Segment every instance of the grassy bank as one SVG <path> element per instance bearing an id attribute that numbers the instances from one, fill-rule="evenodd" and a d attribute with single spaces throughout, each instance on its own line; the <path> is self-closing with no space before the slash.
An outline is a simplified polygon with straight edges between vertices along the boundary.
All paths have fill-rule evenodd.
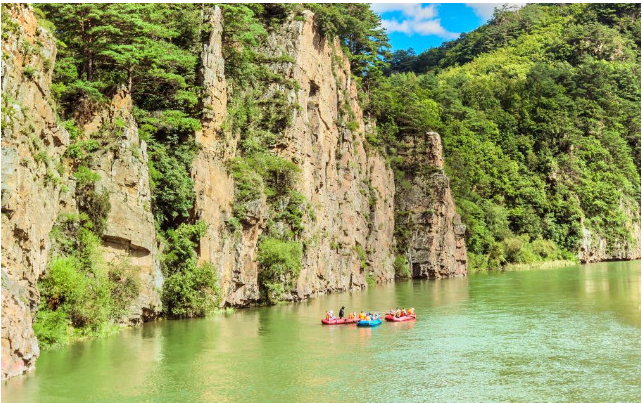
<path id="1" fill-rule="evenodd" d="M 513 271 L 542 270 L 547 270 L 576 265 L 580 263 L 576 261 L 560 259 L 561 260 L 540 261 L 529 263 L 515 263 L 507 264 L 500 269 L 491 269 L 469 268 L 469 274 L 488 273 L 496 272 Z"/>

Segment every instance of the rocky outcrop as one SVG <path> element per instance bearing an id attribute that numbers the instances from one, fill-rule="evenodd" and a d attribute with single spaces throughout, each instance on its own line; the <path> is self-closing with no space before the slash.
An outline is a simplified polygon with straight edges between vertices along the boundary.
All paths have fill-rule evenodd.
<path id="1" fill-rule="evenodd" d="M 89 138 L 101 131 L 107 134 L 100 137 L 107 139 L 103 147 L 92 155 L 90 168 L 101 176 L 96 190 L 108 193 L 111 207 L 107 218 L 106 229 L 103 235 L 103 257 L 108 265 L 117 265 L 134 274 L 140 284 L 140 293 L 131 306 L 128 321 L 136 323 L 153 319 L 161 312 L 160 292 L 163 284 L 163 279 L 158 258 L 158 249 L 154 219 L 151 210 L 151 193 L 149 181 L 147 146 L 145 141 L 140 140 L 136 123 L 132 115 L 132 100 L 126 89 L 122 88 L 113 96 L 110 104 L 92 113 L 83 114 L 83 107 L 79 108 L 76 120 L 85 136 Z"/>
<path id="2" fill-rule="evenodd" d="M 294 89 L 274 83 L 264 97 L 268 98 L 277 92 L 284 94 L 290 105 L 306 105 L 305 109 L 292 107 L 292 123 L 283 135 L 280 147 L 273 151 L 297 164 L 302 172 L 295 188 L 311 203 L 311 213 L 305 219 L 305 230 L 301 237 L 306 247 L 304 251 L 304 267 L 293 290 L 283 298 L 297 300 L 321 293 L 365 287 L 368 276 L 379 281 L 392 280 L 393 204 L 394 185 L 392 173 L 376 150 L 366 151 L 362 113 L 357 101 L 356 85 L 351 80 L 349 64 L 337 44 L 328 42 L 315 30 L 312 13 L 305 11 L 303 20 L 289 19 L 284 25 L 270 34 L 267 46 L 260 51 L 276 60 L 292 60 L 270 64 L 270 69 L 279 76 L 299 83 L 299 88 Z M 213 262 L 217 267 L 224 305 L 248 305 L 260 299 L 259 269 L 256 259 L 258 241 L 265 228 L 268 212 L 265 199 L 255 200 L 247 205 L 248 215 L 240 232 L 227 230 L 226 221 L 231 217 L 235 184 L 226 169 L 226 163 L 236 155 L 236 138 L 220 129 L 226 113 L 225 100 L 227 96 L 221 47 L 222 17 L 217 7 L 209 11 L 211 31 L 208 43 L 204 45 L 202 58 L 205 93 L 203 129 L 195 138 L 202 147 L 194 162 L 192 173 L 196 192 L 195 217 L 208 223 L 207 233 L 200 240 L 200 260 Z M 351 130 L 346 129 L 347 117 L 341 109 L 347 107 L 352 111 L 352 120 L 359 125 Z"/>
<path id="3" fill-rule="evenodd" d="M 639 214 L 628 213 L 627 216 L 630 221 L 627 224 L 627 233 L 631 235 L 629 240 L 617 242 L 610 242 L 605 238 L 583 226 L 583 235 L 578 256 L 579 260 L 583 263 L 591 263 L 612 260 L 631 260 L 640 259 L 641 255 L 641 231 L 639 219 Z"/>
<path id="4" fill-rule="evenodd" d="M 443 161 L 441 139 L 438 133 L 431 132 L 420 138 L 407 138 L 403 153 L 407 167 L 401 188 L 395 200 L 398 223 L 404 238 L 404 250 L 409 262 L 412 276 L 422 278 L 438 278 L 464 276 L 467 274 L 467 258 L 465 242 L 465 226 L 461 224 L 460 216 L 456 213 L 456 209 L 450 189 L 449 180 L 443 171 Z"/>
<path id="5" fill-rule="evenodd" d="M 58 122 L 50 91 L 51 80 L 56 54 L 55 39 L 38 22 L 31 8 L 25 5 L 9 5 L 6 25 L 3 19 L 2 105 L 3 109 L 2 140 L 2 378 L 12 377 L 33 368 L 40 350 L 31 326 L 40 300 L 36 281 L 46 272 L 52 246 L 49 234 L 60 213 L 74 211 L 78 206 L 74 196 L 75 183 L 69 174 L 72 166 L 62 157 L 69 144 L 69 134 Z M 92 156 L 92 167 L 101 177 L 97 187 L 109 193 L 111 208 L 104 237 L 103 256 L 107 264 L 119 264 L 139 277 L 141 293 L 131 306 L 127 322 L 138 322 L 155 317 L 161 310 L 159 291 L 162 284 L 154 222 L 151 212 L 151 196 L 145 143 L 139 139 L 136 124 L 131 114 L 131 99 L 125 91 L 119 91 L 109 106 L 90 113 L 79 106 L 79 120 L 86 136 L 104 130 L 112 141 Z"/>
<path id="6" fill-rule="evenodd" d="M 33 368 L 39 349 L 31 325 L 37 309 L 39 297 L 36 281 L 46 269 L 48 256 L 51 245 L 49 234 L 58 214 L 61 185 L 65 178 L 61 168 L 61 158 L 69 141 L 68 133 L 58 125 L 49 90 L 56 52 L 55 39 L 39 25 L 32 11 L 26 5 L 10 5 L 3 9 L 3 14 L 2 110 L 2 317 L 2 378 L 15 376 Z"/>
<path id="7" fill-rule="evenodd" d="M 310 201 L 314 219 L 308 219 L 302 239 L 308 246 L 304 251 L 304 266 L 292 295 L 291 299 L 301 299 L 321 293 L 340 291 L 366 287 L 367 277 L 379 282 L 391 281 L 394 277 L 392 244 L 394 228 L 393 198 L 395 186 L 392 172 L 376 149 L 366 149 L 364 116 L 358 102 L 356 84 L 352 79 L 349 62 L 341 50 L 338 42 L 331 42 L 322 37 L 314 25 L 312 12 L 304 11 L 301 18 L 292 18 L 269 36 L 266 54 L 278 58 L 287 55 L 292 62 L 278 62 L 271 65 L 272 70 L 282 77 L 295 81 L 300 89 L 274 88 L 283 92 L 291 103 L 302 106 L 293 109 L 292 124 L 284 133 L 280 155 L 296 163 L 301 169 L 301 177 L 296 189 Z"/>
<path id="8" fill-rule="evenodd" d="M 257 282 L 256 247 L 263 222 L 264 201 L 255 206 L 251 215 L 256 219 L 248 221 L 242 232 L 232 234 L 227 227 L 226 222 L 232 215 L 232 207 L 234 199 L 234 183 L 226 165 L 236 154 L 236 140 L 220 128 L 227 117 L 227 85 L 225 77 L 222 48 L 223 18 L 219 6 L 207 10 L 210 33 L 208 40 L 203 44 L 201 74 L 204 89 L 202 130 L 196 133 L 195 139 L 200 148 L 192 164 L 192 175 L 196 195 L 194 217 L 207 223 L 206 233 L 200 238 L 199 263 L 210 262 L 217 267 L 222 296 L 222 304 L 240 307 L 259 300 L 259 291 Z"/>

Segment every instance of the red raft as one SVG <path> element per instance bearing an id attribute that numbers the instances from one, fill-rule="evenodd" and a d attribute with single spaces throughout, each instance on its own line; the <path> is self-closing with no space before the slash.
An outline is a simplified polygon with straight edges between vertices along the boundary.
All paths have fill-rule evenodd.
<path id="1" fill-rule="evenodd" d="M 391 315 L 389 315 L 385 316 L 385 320 L 391 322 L 401 322 L 405 321 L 416 320 L 416 316 L 417 315 L 413 314 L 411 315 L 407 315 L 398 317 Z"/>
<path id="2" fill-rule="evenodd" d="M 360 322 L 358 318 L 352 319 L 345 318 L 341 319 L 336 318 L 334 319 L 323 319 L 321 320 L 322 324 L 329 325 L 335 325 L 348 324 Z"/>

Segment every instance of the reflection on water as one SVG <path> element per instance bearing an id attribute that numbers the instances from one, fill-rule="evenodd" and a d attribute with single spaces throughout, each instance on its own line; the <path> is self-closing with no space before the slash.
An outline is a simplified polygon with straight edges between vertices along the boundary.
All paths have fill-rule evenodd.
<path id="1" fill-rule="evenodd" d="M 244 310 L 203 319 L 150 323 L 107 338 L 84 342 L 42 354 L 35 373 L 3 383 L 2 398 L 10 402 L 119 402 L 302 401 L 368 401 L 381 402 L 410 401 L 640 401 L 640 262 L 615 262 L 550 270 L 477 275 L 468 278 L 436 281 L 409 281 L 358 292 L 333 295 L 296 304 Z M 415 306 L 419 315 L 416 322 L 386 323 L 374 328 L 360 328 L 354 325 L 322 326 L 319 322 L 328 308 L 337 311 L 342 304 L 349 311 L 362 309 L 383 312 L 391 308 Z"/>

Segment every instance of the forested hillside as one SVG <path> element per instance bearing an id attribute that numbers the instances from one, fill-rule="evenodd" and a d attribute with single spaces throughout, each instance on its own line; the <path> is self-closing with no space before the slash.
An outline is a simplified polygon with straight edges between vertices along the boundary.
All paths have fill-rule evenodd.
<path id="1" fill-rule="evenodd" d="M 387 78 L 381 79 L 369 107 L 378 120 L 378 142 L 394 157 L 399 138 L 406 135 L 420 135 L 428 128 L 436 129 L 443 135 L 446 164 L 458 208 L 467 227 L 467 244 L 471 269 L 498 269 L 507 263 L 522 263 L 579 256 L 584 260 L 625 257 L 624 251 L 638 247 L 640 199 L 640 4 L 574 4 L 570 5 L 528 5 L 517 11 L 497 10 L 489 24 L 417 56 L 411 51 L 398 51 L 392 55 Z M 591 251 L 600 241 L 608 246 L 600 252 Z"/>

